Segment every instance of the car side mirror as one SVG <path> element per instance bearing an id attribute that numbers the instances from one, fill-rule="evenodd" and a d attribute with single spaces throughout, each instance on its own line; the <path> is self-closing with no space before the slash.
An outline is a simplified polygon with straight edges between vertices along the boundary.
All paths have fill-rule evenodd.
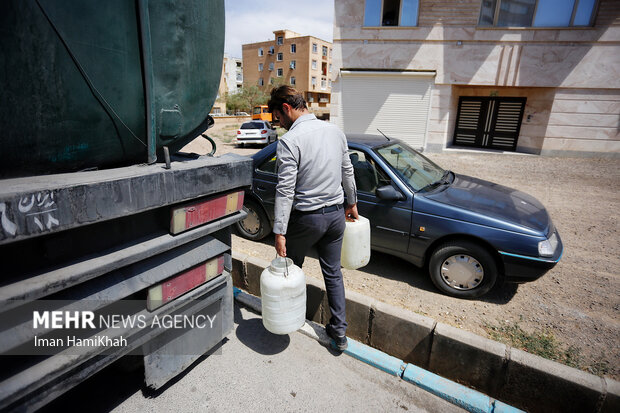
<path id="1" fill-rule="evenodd" d="M 391 185 L 386 185 L 376 189 L 376 196 L 382 200 L 391 201 L 397 201 L 405 199 L 404 195 L 398 191 Z"/>

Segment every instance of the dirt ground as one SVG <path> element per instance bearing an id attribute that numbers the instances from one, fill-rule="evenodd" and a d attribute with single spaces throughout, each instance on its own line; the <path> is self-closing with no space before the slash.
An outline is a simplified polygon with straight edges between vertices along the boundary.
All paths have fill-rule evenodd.
<path id="1" fill-rule="evenodd" d="M 507 284 L 478 300 L 458 299 L 439 294 L 425 272 L 402 260 L 374 251 L 369 265 L 358 270 L 343 270 L 346 288 L 478 334 L 511 343 L 503 333 L 527 337 L 553 345 L 559 350 L 548 357 L 599 375 L 620 379 L 620 161 L 612 159 L 558 158 L 515 154 L 459 152 L 426 155 L 445 169 L 500 183 L 533 195 L 546 206 L 563 240 L 565 253 L 558 265 L 537 281 L 521 285 Z M 250 155 L 261 148 L 237 148 L 230 141 L 235 131 L 234 126 L 216 126 L 207 132 L 217 143 L 216 156 L 229 152 Z M 252 242 L 233 235 L 233 249 L 268 260 L 275 256 L 272 234 L 261 242 Z M 309 276 L 322 279 L 317 258 L 309 257 L 304 265 L 304 271 Z M 211 148 L 206 140 L 198 138 L 183 150 L 206 154 Z"/>

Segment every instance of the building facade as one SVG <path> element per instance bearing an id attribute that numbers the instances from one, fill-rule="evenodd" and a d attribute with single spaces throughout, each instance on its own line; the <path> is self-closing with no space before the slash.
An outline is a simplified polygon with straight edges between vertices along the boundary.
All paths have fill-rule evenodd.
<path id="1" fill-rule="evenodd" d="M 224 70 L 223 68 L 224 76 L 225 88 L 228 93 L 235 93 L 242 88 L 243 84 L 243 70 L 242 59 L 238 58 L 231 57 L 224 53 Z"/>
<path id="2" fill-rule="evenodd" d="M 210 113 L 213 115 L 222 115 L 226 114 L 226 94 L 227 90 L 226 73 L 226 57 L 225 57 L 222 64 L 222 71 L 221 73 L 217 96 Z"/>
<path id="3" fill-rule="evenodd" d="M 478 148 L 557 156 L 620 156 L 620 2 L 615 0 L 377 0 L 340 0 L 335 3 L 333 92 L 330 118 L 347 132 L 378 134 L 377 130 L 405 140 L 414 147 L 433 152 L 454 148 Z"/>
<path id="4" fill-rule="evenodd" d="M 227 114 L 226 103 L 226 94 L 236 93 L 243 85 L 243 73 L 242 60 L 238 58 L 233 58 L 224 53 L 221 77 L 216 100 L 211 111 L 212 114 Z"/>
<path id="5" fill-rule="evenodd" d="M 289 84 L 303 93 L 311 112 L 322 118 L 327 118 L 330 114 L 332 62 L 333 47 L 331 43 L 312 36 L 306 36 L 287 30 L 274 31 L 274 40 L 242 45 L 243 65 L 243 81 L 245 87 L 257 86 L 269 94 L 274 85 Z"/>

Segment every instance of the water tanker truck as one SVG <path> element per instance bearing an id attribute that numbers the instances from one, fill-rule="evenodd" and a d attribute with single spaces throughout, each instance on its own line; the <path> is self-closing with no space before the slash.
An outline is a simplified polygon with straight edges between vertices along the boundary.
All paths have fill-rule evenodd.
<path id="1" fill-rule="evenodd" d="M 158 389 L 220 343 L 233 327 L 231 264 L 231 225 L 244 218 L 243 195 L 251 182 L 251 159 L 233 155 L 203 156 L 178 152 L 190 141 L 201 137 L 214 122 L 208 115 L 216 97 L 221 75 L 224 41 L 224 0 L 111 0 L 103 2 L 76 0 L 7 0 L 0 2 L 0 79 L 2 93 L 0 119 L 0 368 L 0 410 L 34 411 L 100 370 L 126 356 L 143 361 L 146 385 Z"/>

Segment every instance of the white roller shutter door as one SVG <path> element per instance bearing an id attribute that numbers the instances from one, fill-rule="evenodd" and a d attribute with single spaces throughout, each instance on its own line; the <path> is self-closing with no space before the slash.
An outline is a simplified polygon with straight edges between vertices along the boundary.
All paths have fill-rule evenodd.
<path id="1" fill-rule="evenodd" d="M 415 149 L 424 148 L 434 72 L 353 72 L 341 71 L 341 77 L 342 85 L 340 113 L 338 124 L 346 133 L 379 134 L 378 129 L 389 136 L 401 139 Z"/>

